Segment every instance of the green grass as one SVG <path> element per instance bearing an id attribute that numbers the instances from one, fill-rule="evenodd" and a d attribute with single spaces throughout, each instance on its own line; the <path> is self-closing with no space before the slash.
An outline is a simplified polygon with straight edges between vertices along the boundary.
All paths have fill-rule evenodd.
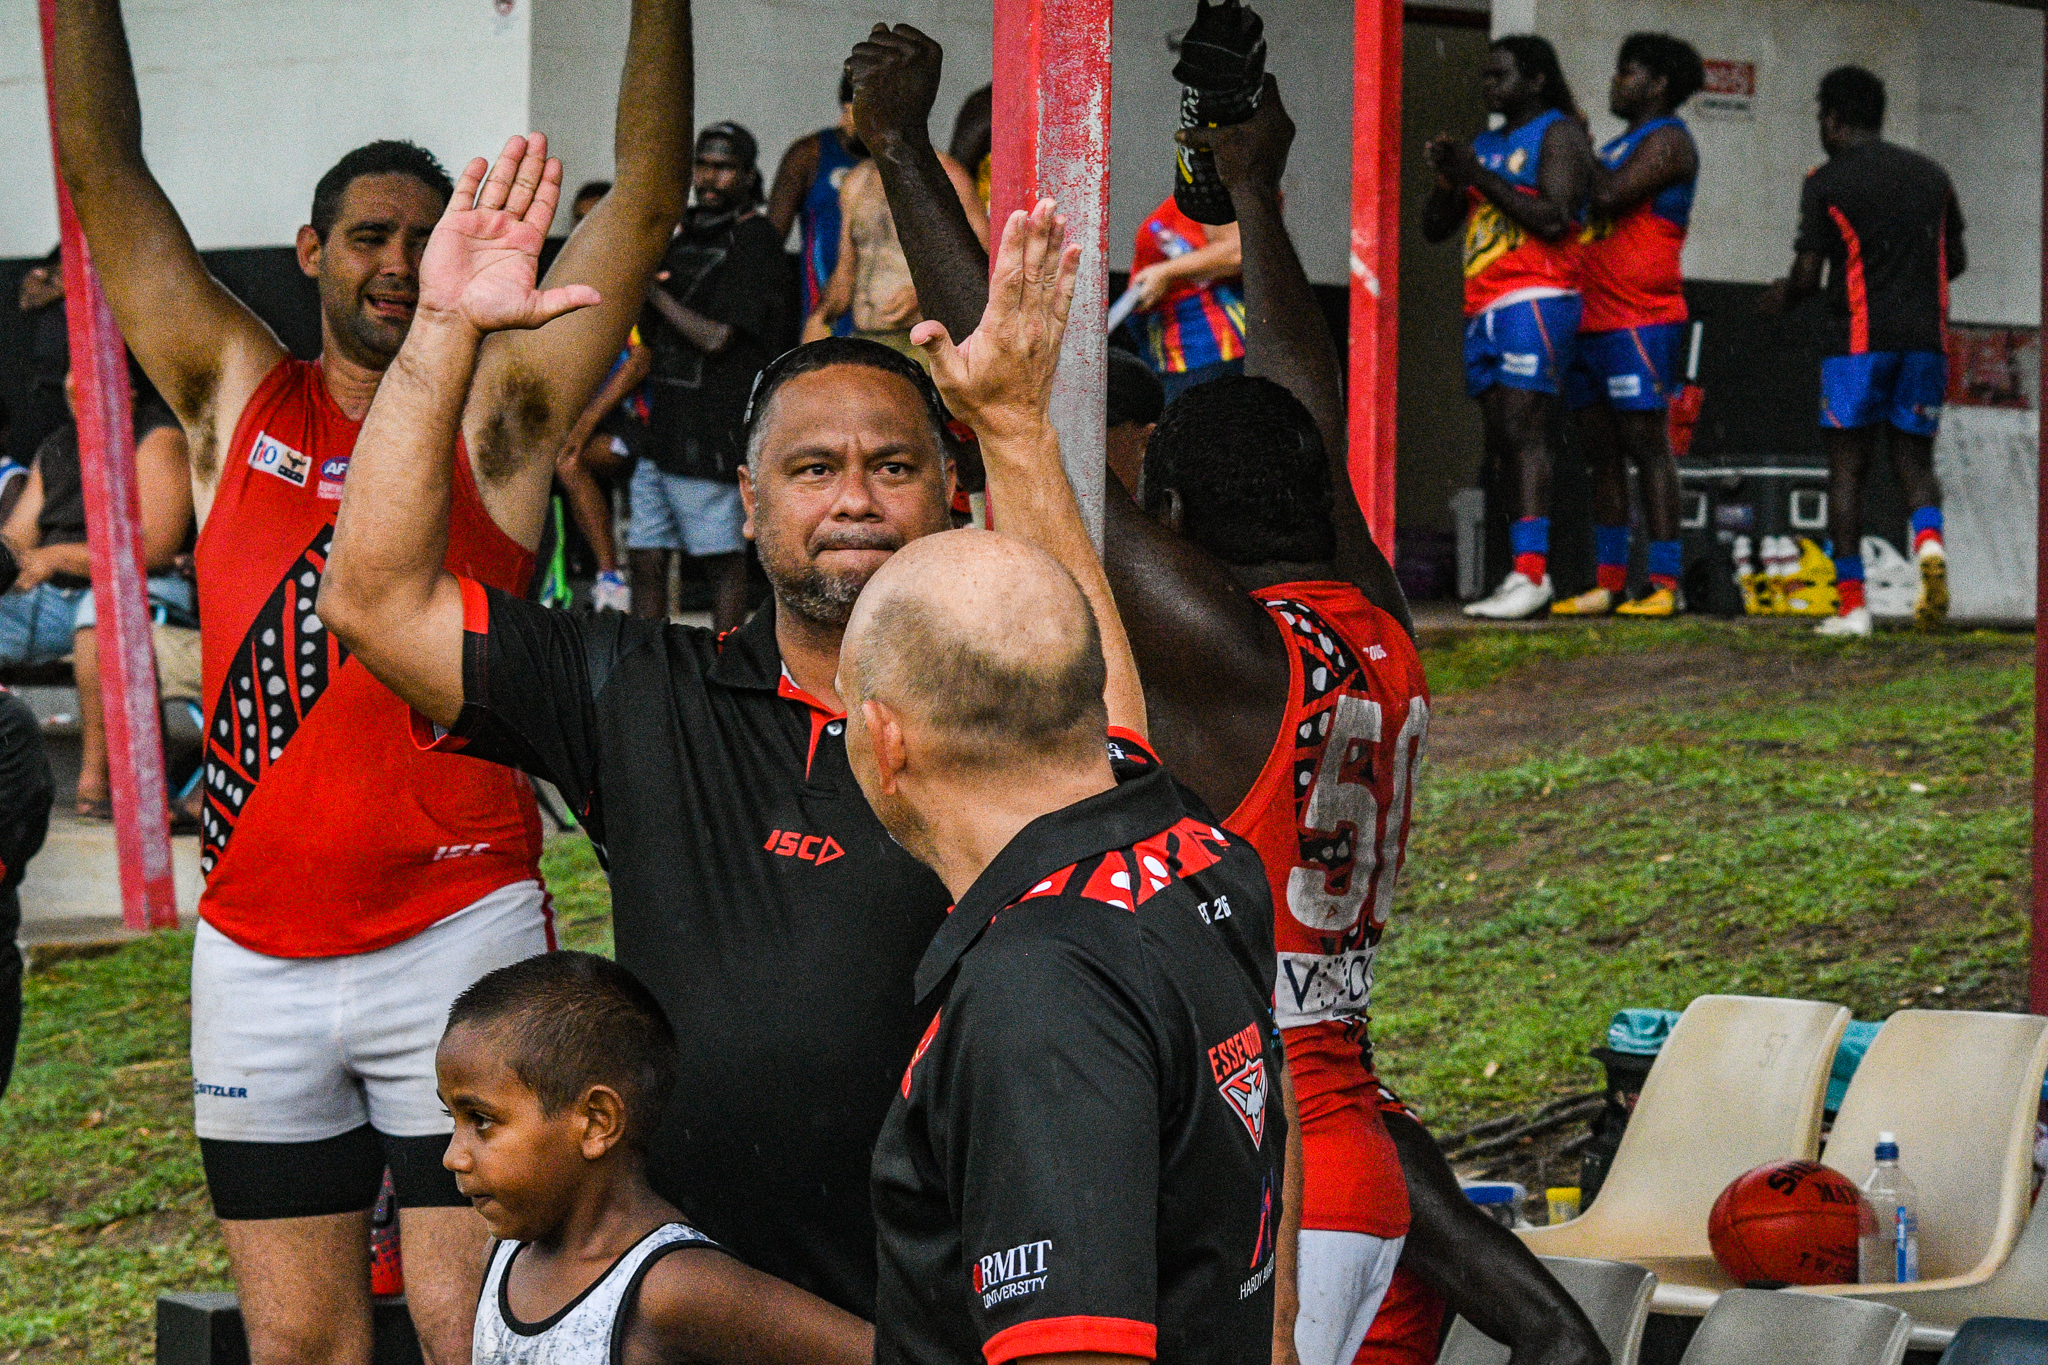
<path id="1" fill-rule="evenodd" d="M 2031 720 L 2030 637 L 1882 635 L 1844 646 L 1771 624 L 1685 623 L 1446 633 L 1424 641 L 1437 706 L 1436 749 L 1419 787 L 1407 873 L 1379 964 L 1375 1027 L 1384 1072 L 1443 1130 L 1599 1084 L 1586 1053 L 1620 1005 L 1682 1006 L 1701 991 L 1743 991 L 1837 1000 L 1874 1019 L 1905 1003 L 2015 1009 L 2023 1004 Z M 190 1120 L 186 998 L 190 935 L 165 933 L 104 958 L 61 963 L 28 979 L 22 1058 L 0 1114 L 0 1361 L 148 1361 L 156 1292 L 227 1286 L 226 1260 L 208 1212 Z M 563 945 L 609 952 L 609 892 L 587 842 L 574 835 L 554 842 L 545 863 Z"/>
<path id="2" fill-rule="evenodd" d="M 1585 1055 L 1620 1005 L 1680 1008 L 1701 992 L 1768 994 L 1835 1000 L 1874 1020 L 1904 1005 L 2024 1009 L 2031 710 L 2030 638 L 1885 636 L 1847 650 L 1779 630 L 1715 631 L 1709 664 L 1728 682 L 1710 702 L 1673 708 L 1648 695 L 1570 733 L 1569 706 L 1512 676 L 1540 658 L 1552 677 L 1625 688 L 1658 652 L 1616 649 L 1632 632 L 1610 629 L 1460 636 L 1444 669 L 1432 652 L 1431 676 L 1506 679 L 1465 703 L 1567 711 L 1543 743 L 1426 769 L 1418 790 L 1405 885 L 1379 960 L 1374 1029 L 1384 1073 L 1442 1129 L 1600 1085 L 1599 1067 Z M 1695 627 L 1657 640 L 1666 654 L 1701 644 Z M 1454 726 L 1460 697 L 1438 685 Z"/>

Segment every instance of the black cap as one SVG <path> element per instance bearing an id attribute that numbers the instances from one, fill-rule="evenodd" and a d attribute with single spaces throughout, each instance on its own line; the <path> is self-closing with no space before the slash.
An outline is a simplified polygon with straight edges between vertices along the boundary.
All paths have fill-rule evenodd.
<path id="1" fill-rule="evenodd" d="M 697 145 L 700 149 L 707 141 L 720 140 L 730 144 L 738 160 L 752 168 L 758 161 L 758 144 L 753 134 L 743 126 L 731 121 L 723 121 L 709 126 L 702 130 L 697 137 Z"/>

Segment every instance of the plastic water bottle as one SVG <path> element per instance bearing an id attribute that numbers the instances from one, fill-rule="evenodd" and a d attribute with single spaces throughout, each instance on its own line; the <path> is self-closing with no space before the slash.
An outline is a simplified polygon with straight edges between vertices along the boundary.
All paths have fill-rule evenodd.
<path id="1" fill-rule="evenodd" d="M 1182 128 L 1227 126 L 1246 122 L 1256 113 L 1263 84 L 1266 47 L 1261 18 L 1238 0 L 1198 0 L 1197 18 L 1181 40 L 1180 55 L 1172 75 L 1183 85 L 1179 120 Z M 1177 151 L 1174 198 L 1181 211 L 1195 221 L 1216 226 L 1235 221 L 1236 213 L 1210 153 L 1182 146 Z"/>
<path id="2" fill-rule="evenodd" d="M 1875 1150 L 1875 1168 L 1862 1187 L 1871 1220 L 1859 1236 L 1859 1282 L 1865 1284 L 1910 1283 L 1919 1279 L 1917 1236 L 1917 1194 L 1913 1181 L 1900 1169 L 1898 1141 L 1892 1132 L 1880 1132 Z"/>

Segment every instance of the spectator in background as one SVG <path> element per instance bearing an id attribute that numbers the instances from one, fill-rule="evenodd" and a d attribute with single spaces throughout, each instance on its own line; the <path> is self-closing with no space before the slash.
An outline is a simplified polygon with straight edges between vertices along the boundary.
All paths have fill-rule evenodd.
<path id="1" fill-rule="evenodd" d="M 923 318 L 881 175 L 872 159 L 855 167 L 847 176 L 840 194 L 841 236 L 837 263 L 823 294 L 806 321 L 803 338 L 806 342 L 830 336 L 841 316 L 851 316 L 852 335 L 883 344 L 925 364 L 925 353 L 909 341 L 910 330 Z M 948 155 L 939 160 L 979 241 L 987 247 L 988 217 L 971 178 L 960 164 Z"/>
<path id="2" fill-rule="evenodd" d="M 970 172 L 985 214 L 990 204 L 992 181 L 992 85 L 984 85 L 965 97 L 957 114 L 948 149 L 952 158 Z"/>
<path id="3" fill-rule="evenodd" d="M 1584 308 L 1575 366 L 1567 373 L 1566 393 L 1592 470 L 1597 586 L 1573 598 L 1551 603 L 1552 614 L 1669 617 L 1682 610 L 1678 472 L 1669 441 L 1668 404 L 1681 385 L 1688 310 L 1682 286 L 1681 256 L 1700 163 L 1691 133 L 1674 112 L 1704 84 L 1703 62 L 1691 45 L 1665 34 L 1636 33 L 1620 49 L 1610 91 L 1610 111 L 1627 122 L 1625 131 L 1599 149 L 1592 172 L 1591 213 L 1579 254 Z M 1630 558 L 1630 464 L 1640 475 L 1647 529 L 1649 593 L 1637 601 L 1623 599 Z"/>
<path id="4" fill-rule="evenodd" d="M 1244 308 L 1241 275 L 1242 253 L 1237 223 L 1207 227 L 1186 216 L 1169 194 L 1137 231 L 1130 282 L 1140 293 L 1130 323 L 1142 341 L 1149 362 L 1161 378 L 1168 403 L 1189 387 L 1211 379 L 1244 372 Z"/>
<path id="5" fill-rule="evenodd" d="M 61 248 L 53 248 L 45 259 L 25 272 L 18 290 L 18 307 L 26 317 L 28 337 L 28 380 L 24 405 L 11 430 L 9 452 L 15 463 L 28 466 L 45 437 L 69 421 L 63 389 L 68 366 L 68 338 Z"/>
<path id="6" fill-rule="evenodd" d="M 1865 69 L 1845 65 L 1825 75 L 1818 90 L 1819 137 L 1829 159 L 1805 180 L 1793 269 L 1767 291 L 1759 307 L 1773 315 L 1821 288 L 1822 264 L 1828 264 L 1831 329 L 1821 373 L 1821 425 L 1830 465 L 1829 519 L 1838 594 L 1838 614 L 1815 628 L 1822 635 L 1867 636 L 1873 629 L 1864 591 L 1862 483 L 1881 425 L 1890 425 L 1888 444 L 1899 482 L 1911 508 L 1910 528 L 1921 581 L 1915 622 L 1930 630 L 1945 620 L 1949 606 L 1940 493 L 1931 453 L 1948 384 L 1944 345 L 1949 283 L 1965 269 L 1964 221 L 1946 171 L 1931 159 L 1881 139 L 1886 97 L 1882 80 Z"/>
<path id="7" fill-rule="evenodd" d="M 18 891 L 28 861 L 42 847 L 54 798 L 54 782 L 36 718 L 24 701 L 0 686 L 0 1096 L 5 1094 L 11 1075 L 21 1023 L 22 960 L 15 941 L 22 920 Z M 6 541 L 0 541 L 0 595 L 9 591 L 19 570 L 14 556 Z"/>
<path id="8" fill-rule="evenodd" d="M 1107 415 L 1106 452 L 1108 467 L 1131 496 L 1137 497 L 1145 450 L 1165 406 L 1164 388 L 1147 363 L 1131 352 L 1114 346 L 1108 348 Z"/>
<path id="9" fill-rule="evenodd" d="M 1492 486 L 1513 490 L 1512 568 L 1492 595 L 1465 608 L 1466 615 L 1501 620 L 1526 618 L 1542 610 L 1555 594 L 1547 569 L 1552 454 L 1550 436 L 1582 311 L 1575 244 L 1595 159 L 1576 105 L 1550 42 L 1537 36 L 1517 35 L 1494 40 L 1480 78 L 1483 101 L 1504 122 L 1466 143 L 1440 133 L 1425 148 L 1437 178 L 1423 211 L 1423 235 L 1437 243 L 1464 227 L 1467 392 L 1481 403 Z"/>
<path id="10" fill-rule="evenodd" d="M 848 173 L 870 155 L 855 132 L 853 121 L 853 88 L 850 78 L 842 74 L 838 87 L 839 123 L 800 138 L 787 149 L 779 165 L 765 211 L 779 246 L 787 241 L 792 225 L 800 225 L 801 315 L 808 317 L 816 308 L 837 265 L 841 236 L 840 192 Z"/>
<path id="11" fill-rule="evenodd" d="M 632 518 L 628 532 L 633 614 L 649 619 L 668 616 L 666 553 L 679 550 L 702 561 L 714 584 L 714 626 L 720 633 L 740 624 L 746 615 L 745 539 L 737 470 L 744 457 L 738 436 L 754 376 L 790 343 L 796 315 L 794 293 L 781 243 L 759 206 L 761 185 L 755 138 L 742 126 L 726 121 L 702 130 L 696 142 L 693 204 L 680 225 L 650 289 L 643 329 L 652 351 L 649 451 L 632 476 Z"/>
<path id="12" fill-rule="evenodd" d="M 82 759 L 76 812 L 90 819 L 109 819 L 106 746 L 100 695 L 90 558 L 77 426 L 69 422 L 47 438 L 35 456 L 26 491 L 1 529 L 21 567 L 14 591 L 0 597 L 0 665 L 50 662 L 75 653 L 75 674 L 80 700 Z M 166 407 L 145 402 L 134 409 L 135 457 L 143 522 L 143 549 L 153 615 L 185 626 L 195 623 L 193 582 L 176 571 L 176 559 L 191 543 L 193 512 L 186 434 Z M 63 393 L 73 402 L 74 389 L 67 375 Z"/>

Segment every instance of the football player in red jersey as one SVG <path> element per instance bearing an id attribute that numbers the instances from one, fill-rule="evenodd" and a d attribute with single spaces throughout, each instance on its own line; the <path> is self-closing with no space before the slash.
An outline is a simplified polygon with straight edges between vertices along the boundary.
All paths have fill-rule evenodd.
<path id="1" fill-rule="evenodd" d="M 192 973 L 195 1123 L 255 1362 L 368 1362 L 371 1352 L 367 1222 L 388 1165 L 399 1203 L 410 1311 L 429 1362 L 467 1361 L 486 1233 L 439 1160 L 451 1125 L 435 1094 L 433 1055 L 449 999 L 480 974 L 551 946 L 550 918 L 538 871 L 539 823 L 525 779 L 463 758 L 413 753 L 405 707 L 332 638 L 312 606 L 359 426 L 414 320 L 420 255 L 452 188 L 432 154 L 408 142 L 378 141 L 349 153 L 320 180 L 296 243 L 299 266 L 319 287 L 323 353 L 304 363 L 212 275 L 143 157 L 140 103 L 117 0 L 63 0 L 56 11 L 51 99 L 61 167 L 117 323 L 190 436 L 208 717 L 200 915 Z M 561 250 L 549 282 L 598 288 L 606 302 L 541 332 L 493 338 L 455 443 L 458 492 L 448 560 L 478 579 L 524 591 L 557 449 L 621 348 L 686 196 L 692 121 L 688 0 L 635 0 L 619 102 L 616 185 Z"/>
<path id="2" fill-rule="evenodd" d="M 1513 1348 L 1516 1365 L 1605 1365 L 1606 1353 L 1586 1316 L 1518 1239 L 1472 1209 L 1428 1132 L 1372 1075 L 1364 1028 L 1366 977 L 1398 869 L 1427 699 L 1398 582 L 1366 530 L 1345 474 L 1341 367 L 1279 214 L 1278 187 L 1294 128 L 1271 82 L 1252 123 L 1207 134 L 1237 208 L 1244 240 L 1250 377 L 1195 389 L 1165 415 L 1150 452 L 1181 446 L 1175 483 L 1145 469 L 1147 515 L 1130 499 L 1107 498 L 1104 540 L 1108 572 L 1144 678 L 1152 741 L 1176 775 L 1268 855 L 1283 938 L 1278 1006 L 1297 1080 L 1308 1165 L 1299 1279 L 1307 1288 L 1293 1335 L 1285 1283 L 1276 1315 L 1276 1361 L 1298 1349 L 1306 1365 L 1434 1360 L 1445 1304 Z M 882 165 L 919 294 L 951 329 L 973 324 L 986 288 L 967 222 L 935 187 L 933 168 L 908 155 Z M 938 45 L 899 28 L 899 51 L 864 63 L 855 113 L 900 118 L 913 136 L 929 109 L 904 93 L 936 85 Z M 1210 420 L 1228 428 L 1221 439 L 1201 429 Z"/>

